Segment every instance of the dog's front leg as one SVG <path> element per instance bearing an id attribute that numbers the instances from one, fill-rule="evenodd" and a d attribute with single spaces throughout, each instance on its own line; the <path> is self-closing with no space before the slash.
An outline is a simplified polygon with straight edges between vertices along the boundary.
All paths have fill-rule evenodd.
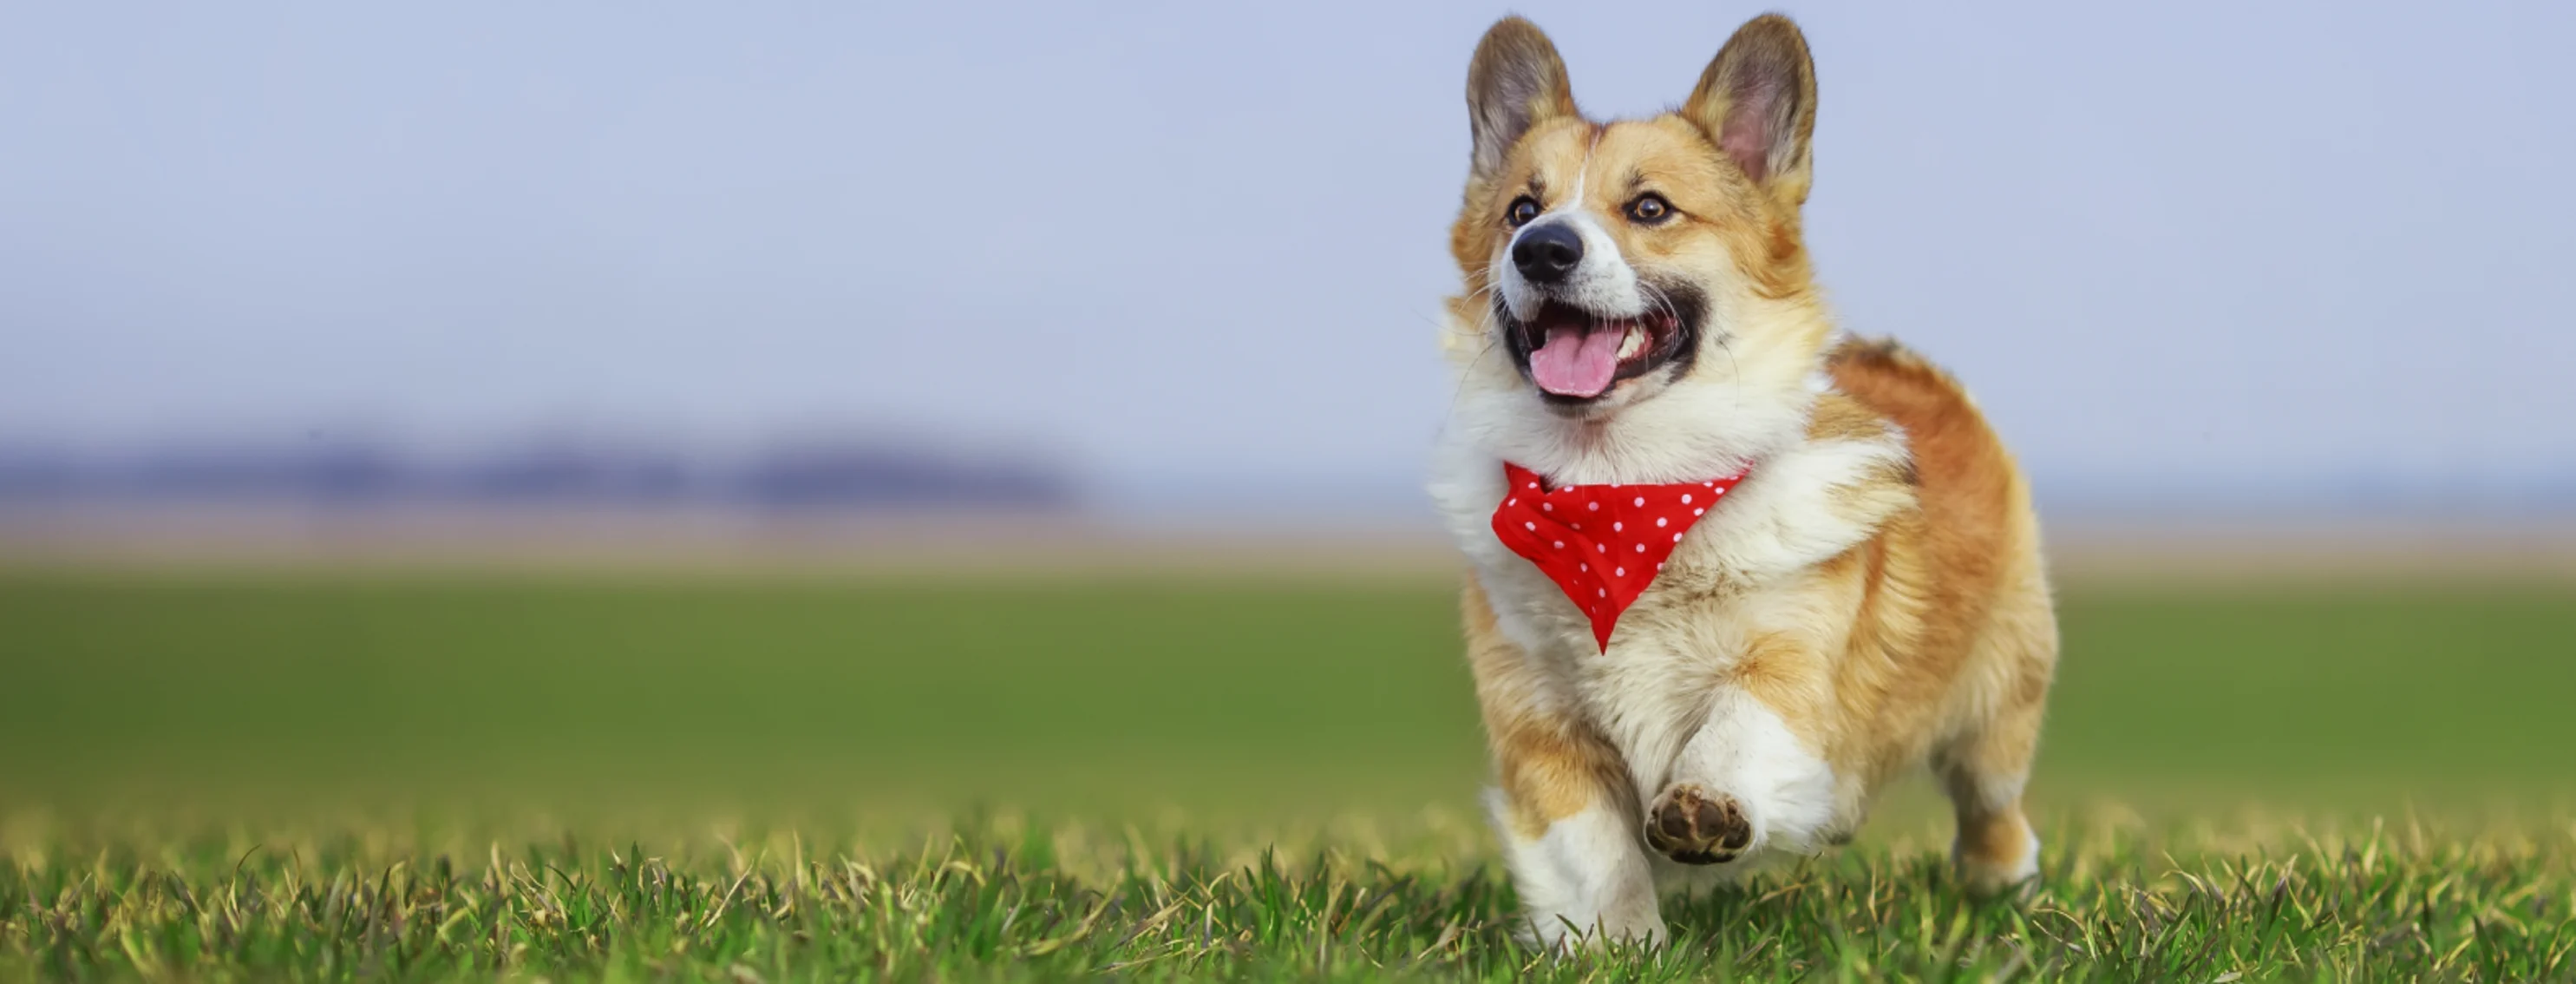
<path id="1" fill-rule="evenodd" d="M 1488 791 L 1488 806 L 1527 915 L 1529 936 L 1547 945 L 1568 947 L 1620 939 L 1659 945 L 1665 939 L 1651 869 L 1638 837 L 1634 796 L 1612 775 L 1617 759 L 1597 737 L 1532 721 L 1493 738 L 1499 787 Z"/>
<path id="2" fill-rule="evenodd" d="M 1564 711 L 1545 685 L 1546 675 L 1497 630 L 1483 595 L 1470 583 L 1463 603 L 1470 655 L 1498 783 L 1486 800 L 1526 915 L 1523 938 L 1566 949 L 1617 939 L 1660 945 L 1665 939 L 1651 869 L 1637 834 L 1637 801 L 1623 759 L 1591 726 Z"/>
<path id="3" fill-rule="evenodd" d="M 1748 691 L 1722 686 L 1711 698 L 1708 716 L 1675 760 L 1670 781 L 1647 807 L 1643 828 L 1647 844 L 1676 861 L 1695 865 L 1724 864 L 1748 858 L 1769 847 L 1803 853 L 1819 849 L 1836 831 L 1836 780 L 1830 768 L 1788 724 L 1781 712 Z"/>

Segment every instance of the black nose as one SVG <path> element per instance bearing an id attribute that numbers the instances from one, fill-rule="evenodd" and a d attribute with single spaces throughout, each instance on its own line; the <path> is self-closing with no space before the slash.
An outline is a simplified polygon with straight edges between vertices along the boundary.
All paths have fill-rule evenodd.
<path id="1" fill-rule="evenodd" d="M 1583 248 L 1581 240 L 1574 230 L 1561 223 L 1552 223 L 1526 229 L 1512 247 L 1512 260 L 1524 279 L 1534 283 L 1557 283 L 1570 276 L 1582 260 Z"/>

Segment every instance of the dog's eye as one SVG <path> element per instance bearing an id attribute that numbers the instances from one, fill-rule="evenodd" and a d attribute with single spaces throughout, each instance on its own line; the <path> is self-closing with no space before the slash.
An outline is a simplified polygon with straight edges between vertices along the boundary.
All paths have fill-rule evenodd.
<path id="1" fill-rule="evenodd" d="M 1672 210 L 1668 202 L 1659 195 L 1648 193 L 1632 201 L 1627 208 L 1627 215 L 1634 221 L 1645 224 L 1653 224 L 1661 222 L 1670 217 Z"/>
<path id="2" fill-rule="evenodd" d="M 1527 196 L 1521 196 L 1513 201 L 1508 210 L 1508 221 L 1511 226 L 1516 227 L 1524 225 L 1537 217 L 1541 211 L 1539 204 L 1533 199 Z"/>

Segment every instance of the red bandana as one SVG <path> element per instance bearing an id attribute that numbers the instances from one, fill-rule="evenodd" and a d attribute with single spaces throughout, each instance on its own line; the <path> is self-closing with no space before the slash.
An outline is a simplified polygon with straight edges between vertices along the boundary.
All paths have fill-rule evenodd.
<path id="1" fill-rule="evenodd" d="M 1581 485 L 1547 489 L 1539 475 L 1505 462 L 1508 488 L 1491 524 L 1501 542 L 1537 566 L 1591 619 L 1596 639 L 1604 653 L 1618 617 L 1645 591 L 1688 528 L 1744 477 L 1744 473 L 1706 482 L 1641 485 Z"/>

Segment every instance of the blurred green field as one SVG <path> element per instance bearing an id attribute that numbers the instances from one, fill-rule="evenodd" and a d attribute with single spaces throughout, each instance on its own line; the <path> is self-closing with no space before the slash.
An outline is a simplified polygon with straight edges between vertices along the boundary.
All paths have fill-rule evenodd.
<path id="1" fill-rule="evenodd" d="M 1314 808 L 1469 804 L 1484 767 L 1447 584 L 1227 578 L 921 580 L 735 575 L 491 575 L 309 570 L 232 574 L 21 571 L 0 575 L 0 794 L 25 805 L 156 796 L 259 798 L 626 795 L 828 808 L 967 803 L 1068 812 L 1147 805 Z M 2140 806 L 2197 796 L 2310 797 L 2386 809 L 2451 796 L 2552 797 L 2576 786 L 2576 605 L 2564 584 L 2334 588 L 2073 587 L 2062 598 L 2065 651 L 2034 794 L 2045 801 L 2108 796 Z"/>
<path id="2" fill-rule="evenodd" d="M 1147 978 L 1754 979 L 2559 979 L 2576 968 L 2575 770 L 2576 606 L 2559 583 L 2220 587 L 2076 585 L 2062 599 L 2066 652 L 2033 797 L 2046 848 L 2038 894 L 2018 907 L 1963 899 L 1942 873 L 1947 822 L 1922 786 L 1884 806 L 1859 845 L 1672 908 L 1673 948 L 1557 961 L 1513 941 L 1514 898 L 1471 807 L 1484 767 L 1447 584 L 1250 577 L 894 579 L 726 574 L 480 574 L 311 569 L 254 573 L 0 572 L 0 977 L 357 980 L 544 976 L 549 979 Z"/>
<path id="3" fill-rule="evenodd" d="M 0 578 L 0 782 L 18 800 L 164 793 L 640 793 L 844 807 L 880 801 L 979 801 L 1030 810 L 1153 804 L 1467 804 L 1484 767 L 1447 584 L 1275 580 L 828 580 L 824 577 L 336 572 L 137 574 L 13 573 Z M 2576 604 L 2561 584 L 2193 590 L 2170 585 L 2065 592 L 2066 656 L 2050 710 L 2038 794 L 2155 801 L 2168 793 L 2310 793 L 2383 806 L 2434 793 L 2562 793 L 2576 777 Z"/>

